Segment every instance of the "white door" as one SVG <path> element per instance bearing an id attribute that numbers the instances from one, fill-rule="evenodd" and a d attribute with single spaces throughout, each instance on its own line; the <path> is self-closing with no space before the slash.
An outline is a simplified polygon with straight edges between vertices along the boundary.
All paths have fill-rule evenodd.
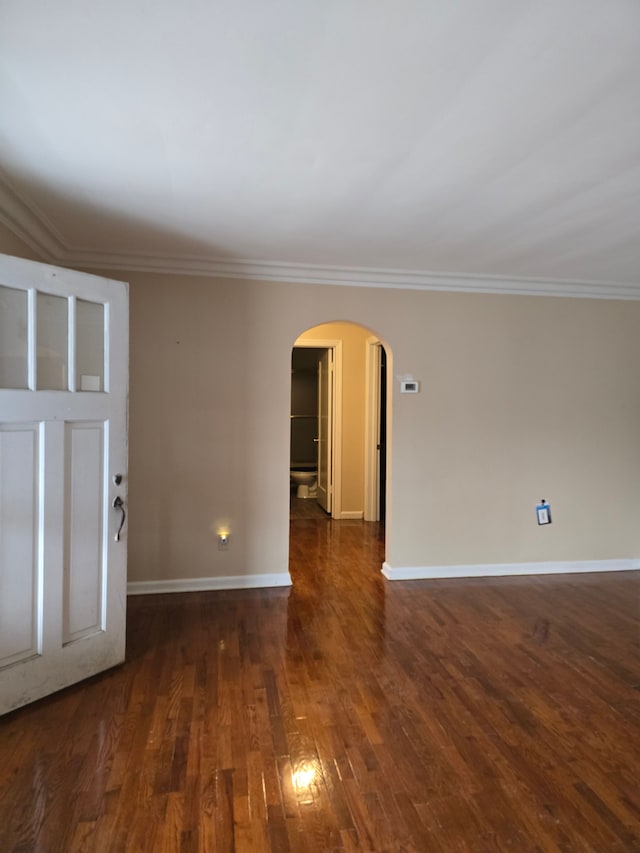
<path id="1" fill-rule="evenodd" d="M 125 653 L 126 567 L 126 524 L 117 538 L 126 503 L 126 468 L 128 361 L 128 285 L 0 254 L 0 713 L 6 712 L 123 662 Z M 123 507 L 113 507 L 119 497 Z"/>
<path id="2" fill-rule="evenodd" d="M 327 513 L 332 513 L 332 470 L 333 401 L 334 363 L 332 349 L 327 349 L 322 355 L 318 363 L 318 473 L 317 498 L 318 502 Z"/>

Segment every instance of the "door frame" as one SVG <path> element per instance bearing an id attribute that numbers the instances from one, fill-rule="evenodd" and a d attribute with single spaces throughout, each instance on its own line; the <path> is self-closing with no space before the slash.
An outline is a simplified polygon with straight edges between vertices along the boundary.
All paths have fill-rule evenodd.
<path id="1" fill-rule="evenodd" d="M 331 517 L 335 519 L 341 519 L 342 503 L 342 341 L 334 339 L 306 339 L 301 341 L 297 338 L 291 348 L 313 348 L 333 350 L 334 378 L 332 386 L 332 408 L 331 431 L 332 435 L 331 448 L 332 493 L 331 506 Z"/>
<path id="2" fill-rule="evenodd" d="M 364 520 L 375 522 L 380 521 L 380 455 L 379 451 L 381 418 L 381 378 L 382 344 L 379 338 L 372 336 L 366 340 L 365 367 L 365 424 L 364 447 Z"/>

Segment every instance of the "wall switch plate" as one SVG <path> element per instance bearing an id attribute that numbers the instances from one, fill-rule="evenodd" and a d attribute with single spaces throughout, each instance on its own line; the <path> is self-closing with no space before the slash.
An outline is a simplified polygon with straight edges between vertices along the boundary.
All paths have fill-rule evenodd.
<path id="1" fill-rule="evenodd" d="M 401 393 L 419 393 L 419 382 L 415 380 L 401 380 L 401 388 L 400 386 Z"/>

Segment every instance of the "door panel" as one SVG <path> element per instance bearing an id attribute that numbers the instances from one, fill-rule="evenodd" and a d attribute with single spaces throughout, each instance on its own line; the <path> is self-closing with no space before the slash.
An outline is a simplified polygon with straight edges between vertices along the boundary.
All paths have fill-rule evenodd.
<path id="1" fill-rule="evenodd" d="M 328 348 L 322 355 L 318 363 L 318 475 L 317 498 L 319 504 L 328 513 L 332 513 L 332 445 L 333 423 L 333 350 Z"/>
<path id="2" fill-rule="evenodd" d="M 103 543 L 104 445 L 103 439 L 104 423 L 66 423 L 66 464 L 65 481 L 67 488 L 65 499 L 66 516 L 65 533 L 63 642 L 68 643 L 102 630 Z"/>
<path id="3" fill-rule="evenodd" d="M 366 418 L 365 441 L 365 498 L 364 521 L 379 521 L 380 469 L 380 372 L 381 346 L 379 342 L 369 339 L 367 343 L 366 358 Z"/>
<path id="4" fill-rule="evenodd" d="M 81 299 L 77 299 L 75 303 L 76 335 L 76 381 L 75 388 L 79 391 L 102 391 L 104 387 L 103 383 L 104 365 L 104 308 L 102 304 Z"/>
<path id="5" fill-rule="evenodd" d="M 68 300 L 61 296 L 55 296 L 38 292 L 37 297 L 36 313 L 37 319 L 37 390 L 67 390 L 68 386 Z"/>
<path id="6" fill-rule="evenodd" d="M 111 507 L 116 495 L 126 502 L 126 414 L 128 379 L 128 291 L 123 283 L 0 255 L 0 714 L 122 662 L 125 650 L 126 570 L 126 526 L 119 542 L 114 538 L 122 515 Z M 116 487 L 113 478 L 116 473 L 123 476 L 122 484 Z"/>
<path id="7" fill-rule="evenodd" d="M 27 337 L 28 315 L 28 294 L 23 290 L 6 286 L 0 280 L 0 388 L 28 388 L 28 356 Z"/>
<path id="8" fill-rule="evenodd" d="M 2 522 L 2 536 L 0 540 L 0 565 L 3 570 L 0 600 L 0 668 L 37 655 L 38 643 L 36 616 L 39 606 L 38 569 L 34 544 L 37 540 L 38 526 L 38 425 L 18 425 L 0 427 L 0 518 Z"/>

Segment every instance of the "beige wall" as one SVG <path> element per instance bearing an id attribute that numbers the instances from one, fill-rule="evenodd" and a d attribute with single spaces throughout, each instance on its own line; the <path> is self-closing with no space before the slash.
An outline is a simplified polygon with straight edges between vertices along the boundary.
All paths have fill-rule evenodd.
<path id="1" fill-rule="evenodd" d="M 401 395 L 392 380 L 387 560 L 394 567 L 640 557 L 640 303 L 280 284 L 139 273 L 117 275 L 131 281 L 130 517 L 129 558 L 131 581 L 286 572 L 288 551 L 290 351 L 299 334 L 320 322 L 359 322 L 381 338 L 393 359 L 393 375 L 411 374 L 422 383 L 420 395 Z M 547 529 L 536 526 L 534 506 L 542 497 L 551 502 L 555 522 Z M 229 521 L 233 537 L 228 552 L 216 550 L 215 529 L 222 521 Z"/>
<path id="2" fill-rule="evenodd" d="M 341 467 L 342 475 L 341 506 L 337 508 L 338 515 L 342 513 L 353 514 L 364 513 L 364 441 L 365 419 L 365 369 L 366 341 L 371 335 L 371 331 L 352 323 L 327 323 L 318 325 L 302 334 L 299 340 L 309 342 L 315 340 L 336 340 L 342 342 L 342 395 Z"/>
<path id="3" fill-rule="evenodd" d="M 640 400 L 638 396 L 640 355 L 640 303 L 506 296 L 470 295 L 182 278 L 132 274 L 131 445 L 131 568 L 134 579 L 282 571 L 287 567 L 290 354 L 297 336 L 318 322 L 338 320 L 361 323 L 382 338 L 393 357 L 394 374 L 412 373 L 423 384 L 419 395 L 400 395 L 392 382 L 391 466 L 387 558 L 392 567 L 452 564 L 625 558 L 639 555 Z M 230 552 L 217 552 L 210 527 L 228 515 L 234 537 Z M 538 529 L 534 506 L 543 497 L 552 503 L 555 524 Z M 594 504 L 599 499 L 605 508 L 600 525 L 593 522 Z"/>

